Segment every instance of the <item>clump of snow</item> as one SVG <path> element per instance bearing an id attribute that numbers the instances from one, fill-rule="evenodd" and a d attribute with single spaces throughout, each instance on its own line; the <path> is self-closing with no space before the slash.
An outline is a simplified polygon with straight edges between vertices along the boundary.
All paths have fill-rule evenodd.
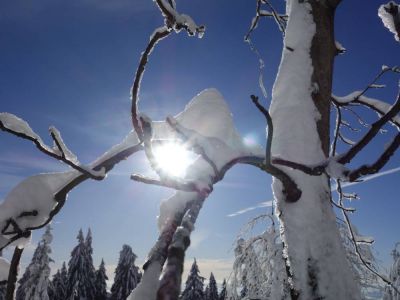
<path id="1" fill-rule="evenodd" d="M 346 52 L 346 48 L 344 48 L 342 44 L 340 42 L 336 41 L 335 42 L 335 46 L 339 54 L 342 54 Z"/>
<path id="2" fill-rule="evenodd" d="M 148 267 L 145 271 L 141 280 L 137 287 L 135 288 L 127 299 L 128 300 L 149 300 L 156 299 L 156 296 L 159 284 L 159 279 L 161 272 L 162 267 L 157 261 L 153 261 Z"/>
<path id="3" fill-rule="evenodd" d="M 168 121 L 181 132 L 189 138 L 189 144 L 197 144 L 202 148 L 207 156 L 216 165 L 219 170 L 230 161 L 242 156 L 264 156 L 264 152 L 261 147 L 254 145 L 248 146 L 234 127 L 232 115 L 225 101 L 220 93 L 215 89 L 207 89 L 202 92 L 192 99 L 183 112 L 173 118 L 169 116 Z M 187 169 L 185 180 L 194 182 L 196 186 L 205 192 L 203 196 L 206 196 L 211 189 L 216 174 L 212 166 L 205 159 L 200 156 Z M 173 216 L 176 212 L 181 211 L 186 207 L 186 204 L 199 196 L 197 192 L 187 192 L 177 191 L 173 196 L 162 202 L 160 207 L 159 226 L 161 228 L 167 219 Z M 153 139 L 170 139 L 174 140 L 179 139 L 179 134 L 165 122 L 153 122 Z"/>
<path id="4" fill-rule="evenodd" d="M 54 138 L 57 142 L 58 144 L 53 146 L 53 152 L 58 153 L 58 155 L 62 155 L 63 153 L 67 159 L 75 164 L 79 165 L 79 162 L 75 154 L 72 153 L 65 144 L 58 129 L 52 126 L 49 129 L 49 131 Z"/>
<path id="5" fill-rule="evenodd" d="M 10 262 L 6 259 L 2 257 L 0 257 L 0 282 L 3 281 L 7 280 L 8 278 L 9 271 L 10 267 Z"/>
<path id="6" fill-rule="evenodd" d="M 10 130 L 30 137 L 41 142 L 41 140 L 39 136 L 33 131 L 27 122 L 20 118 L 10 113 L 0 113 L 0 125 L 4 126 L 5 128 Z"/>
<path id="7" fill-rule="evenodd" d="M 0 240 L 0 247 L 3 247 L 12 236 L 16 235 L 12 232 L 16 230 L 11 223 L 6 227 L 9 219 L 13 219 L 22 231 L 28 228 L 36 227 L 44 224 L 49 218 L 51 212 L 57 203 L 53 196 L 62 189 L 67 184 L 80 175 L 78 171 L 68 171 L 70 172 L 58 173 L 41 174 L 29 177 L 20 183 L 7 195 L 5 199 L 0 205 L 0 228 L 5 229 L 2 235 L 4 239 Z M 27 212 L 32 215 L 24 215 Z"/>
<path id="8" fill-rule="evenodd" d="M 331 178 L 340 179 L 341 179 L 345 181 L 348 179 L 348 175 L 349 171 L 344 165 L 339 163 L 336 158 L 330 158 L 328 161 L 328 163 L 325 169 L 327 173 Z"/>
<path id="9" fill-rule="evenodd" d="M 385 27 L 389 29 L 394 35 L 396 40 L 400 42 L 400 35 L 399 37 L 400 27 L 400 6 L 393 1 L 391 1 L 384 5 L 381 5 L 378 11 L 378 14 L 382 21 Z"/>

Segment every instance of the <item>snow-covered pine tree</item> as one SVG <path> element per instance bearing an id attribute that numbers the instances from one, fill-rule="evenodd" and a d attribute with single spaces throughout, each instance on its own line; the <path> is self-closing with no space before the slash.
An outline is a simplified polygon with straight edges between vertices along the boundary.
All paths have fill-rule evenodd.
<path id="1" fill-rule="evenodd" d="M 108 279 L 106 272 L 104 260 L 102 259 L 98 270 L 96 270 L 95 275 L 95 287 L 96 291 L 95 298 L 97 300 L 106 300 L 108 296 L 107 293 L 107 284 L 106 282 Z"/>
<path id="2" fill-rule="evenodd" d="M 219 300 L 225 300 L 227 296 L 226 281 L 226 279 L 224 278 L 221 289 L 218 299 Z"/>
<path id="3" fill-rule="evenodd" d="M 67 289 L 68 275 L 66 266 L 65 262 L 63 262 L 61 270 L 57 270 L 56 274 L 53 276 L 53 280 L 51 286 L 51 296 L 49 293 L 50 299 L 51 300 L 65 300 L 67 297 Z"/>
<path id="4" fill-rule="evenodd" d="M 6 291 L 7 285 L 6 283 L 2 283 L 1 285 L 0 283 L 0 300 L 4 300 L 6 295 Z"/>
<path id="5" fill-rule="evenodd" d="M 39 247 L 39 243 L 34 252 L 30 263 L 27 268 L 26 268 L 24 273 L 20 279 L 18 281 L 18 287 L 16 293 L 16 300 L 24 300 L 25 298 L 25 293 L 26 283 L 30 277 L 31 276 L 30 271 L 30 266 L 36 264 L 38 260 L 40 250 Z"/>
<path id="6" fill-rule="evenodd" d="M 91 258 L 90 248 L 88 252 L 87 245 L 88 244 L 84 241 L 84 237 L 81 229 L 80 229 L 77 237 L 78 241 L 78 245 L 72 250 L 70 260 L 68 264 L 68 274 L 67 291 L 67 295 L 68 299 L 78 300 L 85 299 L 94 299 L 94 276 L 91 270 L 91 265 L 92 267 L 90 256 Z"/>
<path id="7" fill-rule="evenodd" d="M 209 300 L 208 295 L 209 297 L 209 288 L 208 284 L 205 288 L 204 293 L 204 298 L 202 299 L 206 300 Z"/>
<path id="8" fill-rule="evenodd" d="M 49 299 L 52 300 L 57 300 L 66 299 L 64 298 L 66 297 L 62 298 L 58 294 L 64 290 L 61 288 L 60 287 L 60 279 L 61 275 L 60 270 L 56 270 L 58 271 L 53 275 L 53 279 L 50 284 L 49 287 L 48 291 Z"/>
<path id="9" fill-rule="evenodd" d="M 123 245 L 123 247 L 120 253 L 119 261 L 117 267 L 115 271 L 115 275 L 114 282 L 111 288 L 111 300 L 119 300 L 126 299 L 134 288 L 137 286 L 140 281 L 141 277 L 141 273 L 138 268 L 135 264 L 135 260 L 137 257 L 133 252 L 131 247 L 127 245 Z"/>
<path id="10" fill-rule="evenodd" d="M 186 281 L 185 287 L 184 291 L 183 291 L 180 299 L 183 300 L 200 300 L 204 299 L 204 294 L 203 290 L 204 282 L 204 277 L 200 276 L 200 272 L 195 258 L 190 271 L 190 272 Z"/>
<path id="11" fill-rule="evenodd" d="M 399 289 L 400 291 L 400 253 L 398 249 L 398 247 L 400 243 L 397 243 L 392 251 L 393 263 L 390 270 L 389 277 L 395 288 Z M 388 286 L 387 286 L 384 291 L 384 295 L 383 300 L 400 300 L 400 294 L 397 293 L 392 287 Z"/>
<path id="12" fill-rule="evenodd" d="M 87 253 L 86 259 L 87 267 L 87 271 L 88 277 L 92 279 L 93 284 L 90 286 L 94 289 L 87 294 L 91 295 L 95 295 L 96 293 L 95 282 L 96 274 L 95 276 L 96 271 L 93 262 L 93 257 L 92 259 L 93 251 L 92 242 L 93 238 L 92 237 L 92 233 L 90 228 L 88 228 L 88 229 L 85 241 L 86 255 Z"/>
<path id="13" fill-rule="evenodd" d="M 17 299 L 30 300 L 49 300 L 48 290 L 50 283 L 50 262 L 54 261 L 48 256 L 51 252 L 50 244 L 52 240 L 51 227 L 47 226 L 41 240 L 38 244 L 31 262 L 26 271 L 20 282 L 19 296 L 17 292 Z"/>
<path id="14" fill-rule="evenodd" d="M 205 298 L 208 300 L 218 300 L 218 290 L 216 281 L 214 276 L 212 272 L 211 272 L 208 284 L 205 295 Z"/>

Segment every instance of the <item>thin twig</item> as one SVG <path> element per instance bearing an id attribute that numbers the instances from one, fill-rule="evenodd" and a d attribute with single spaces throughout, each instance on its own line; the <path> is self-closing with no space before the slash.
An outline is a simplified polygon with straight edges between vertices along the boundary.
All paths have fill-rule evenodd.
<path id="1" fill-rule="evenodd" d="M 344 219 L 346 225 L 350 234 L 350 238 L 354 246 L 355 251 L 362 264 L 371 272 L 378 277 L 384 282 L 392 287 L 396 292 L 396 293 L 400 294 L 400 291 L 395 287 L 393 283 L 374 269 L 371 265 L 371 263 L 366 260 L 365 259 L 362 254 L 360 250 L 357 242 L 356 235 L 353 230 L 347 211 L 342 209 L 342 212 Z M 343 194 L 340 180 L 336 180 L 337 188 L 337 192 L 339 196 L 339 200 L 340 206 L 343 206 Z"/>
<path id="2" fill-rule="evenodd" d="M 265 161 L 264 170 L 273 176 L 280 180 L 283 186 L 283 191 L 282 191 L 285 196 L 286 201 L 292 203 L 297 201 L 300 199 L 302 192 L 298 187 L 291 177 L 282 170 L 273 165 L 271 161 L 271 151 L 273 136 L 273 124 L 272 119 L 267 109 L 266 109 L 259 103 L 257 95 L 251 95 L 251 99 L 255 105 L 264 116 L 266 119 L 268 127 L 268 133 L 266 147 L 266 156 Z"/>
<path id="3" fill-rule="evenodd" d="M 62 153 L 58 154 L 50 150 L 50 148 L 42 144 L 38 139 L 20 132 L 18 132 L 6 127 L 0 120 L 0 129 L 4 131 L 12 134 L 21 138 L 32 141 L 38 150 L 39 150 L 43 153 L 51 157 L 61 161 L 65 163 L 74 169 L 78 171 L 92 179 L 96 180 L 100 180 L 104 179 L 104 175 L 97 175 L 92 172 L 86 168 L 69 160 L 63 151 L 59 151 Z M 58 149 L 62 149 L 60 145 Z"/>
<path id="4" fill-rule="evenodd" d="M 365 146 L 369 144 L 369 143 L 377 134 L 383 125 L 384 125 L 395 116 L 400 110 L 400 92 L 395 103 L 388 112 L 372 125 L 369 131 L 365 134 L 363 138 L 359 141 L 352 147 L 343 155 L 338 159 L 338 162 L 344 164 L 349 163 Z"/>

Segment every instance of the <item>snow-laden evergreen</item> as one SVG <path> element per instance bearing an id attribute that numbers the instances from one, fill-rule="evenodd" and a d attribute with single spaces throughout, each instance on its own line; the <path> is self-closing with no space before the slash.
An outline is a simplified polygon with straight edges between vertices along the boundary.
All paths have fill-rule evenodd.
<path id="1" fill-rule="evenodd" d="M 97 300 L 106 300 L 107 298 L 107 284 L 106 282 L 108 279 L 106 272 L 104 260 L 102 259 L 101 263 L 98 270 L 96 270 L 95 275 L 95 287 L 96 291 L 95 298 Z"/>
<path id="2" fill-rule="evenodd" d="M 185 287 L 184 291 L 183 291 L 180 299 L 183 300 L 202 300 L 204 297 L 203 287 L 204 285 L 204 277 L 200 276 L 200 272 L 195 259 L 192 265 L 190 272 L 186 281 Z"/>
<path id="3" fill-rule="evenodd" d="M 226 279 L 224 279 L 222 285 L 218 300 L 225 300 L 227 297 L 227 290 Z"/>
<path id="4" fill-rule="evenodd" d="M 131 247 L 127 245 L 123 245 L 123 247 L 120 253 L 119 261 L 115 273 L 114 282 L 111 288 L 111 300 L 118 300 L 125 299 L 129 296 L 133 289 L 137 286 L 140 281 L 141 277 L 141 273 L 138 268 L 135 264 L 135 260 L 137 257 L 133 252 Z"/>
<path id="5" fill-rule="evenodd" d="M 49 292 L 50 300 L 65 300 L 67 296 L 67 290 L 68 274 L 65 262 L 63 262 L 61 270 L 57 270 L 56 274 L 53 277 L 53 279 L 51 285 L 51 295 Z"/>
<path id="6" fill-rule="evenodd" d="M 389 277 L 390 281 L 393 283 L 394 287 L 400 290 L 400 253 L 398 249 L 399 244 L 398 242 L 392 252 L 393 261 L 393 265 L 391 267 Z M 395 291 L 392 287 L 388 286 L 385 288 L 383 300 L 400 300 L 400 294 Z"/>
<path id="7" fill-rule="evenodd" d="M 80 229 L 77 237 L 78 241 L 78 245 L 72 250 L 70 260 L 68 264 L 68 272 L 67 295 L 68 299 L 75 300 L 90 299 L 94 299 L 94 276 L 91 270 L 92 266 L 91 251 L 87 249 L 87 241 L 85 242 L 82 231 Z"/>
<path id="8" fill-rule="evenodd" d="M 87 270 L 88 277 L 92 279 L 93 284 L 89 286 L 88 287 L 88 288 L 92 288 L 93 290 L 88 292 L 88 295 L 95 295 L 96 293 L 95 280 L 95 273 L 96 271 L 93 262 L 92 254 L 93 256 L 92 239 L 92 233 L 90 228 L 89 227 L 86 237 L 85 241 L 86 255 Z"/>
<path id="9" fill-rule="evenodd" d="M 211 272 L 209 280 L 205 294 L 205 299 L 208 300 L 218 300 L 219 297 L 218 292 L 217 284 L 214 276 L 212 272 Z"/>
<path id="10" fill-rule="evenodd" d="M 6 295 L 6 283 L 2 283 L 1 285 L 0 283 L 0 300 L 4 300 Z"/>
<path id="11" fill-rule="evenodd" d="M 51 232 L 51 227 L 47 226 L 41 240 L 38 244 L 31 262 L 26 271 L 24 275 L 20 280 L 19 293 L 17 291 L 17 299 L 32 300 L 49 300 L 48 290 L 50 283 L 50 262 L 53 262 L 49 255 L 51 252 L 50 244 L 53 238 Z"/>

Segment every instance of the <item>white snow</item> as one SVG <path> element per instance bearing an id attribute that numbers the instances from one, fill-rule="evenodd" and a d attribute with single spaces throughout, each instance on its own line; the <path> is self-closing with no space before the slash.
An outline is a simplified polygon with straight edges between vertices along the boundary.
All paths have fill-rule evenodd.
<path id="1" fill-rule="evenodd" d="M 346 52 L 346 48 L 344 48 L 342 44 L 340 42 L 336 41 L 335 42 L 335 46 L 337 50 L 339 53 L 340 54 Z"/>
<path id="2" fill-rule="evenodd" d="M 135 288 L 127 299 L 128 300 L 149 300 L 156 299 L 156 295 L 158 288 L 161 271 L 162 266 L 157 262 L 152 262 L 145 271 L 141 280 L 137 287 Z"/>
<path id="3" fill-rule="evenodd" d="M 199 27 L 194 21 L 191 17 L 185 14 L 179 14 L 175 8 L 175 7 L 171 6 L 169 2 L 166 0 L 161 0 L 162 4 L 168 12 L 172 15 L 175 20 L 176 24 L 175 25 L 174 30 L 178 32 L 181 30 L 182 26 L 187 26 L 189 36 L 190 35 L 195 35 L 197 30 L 198 37 L 200 38 L 203 36 L 204 32 L 204 28 Z"/>
<path id="4" fill-rule="evenodd" d="M 5 199 L 0 205 L 0 228 L 5 228 L 7 220 L 12 219 L 16 222 L 21 230 L 25 230 L 27 228 L 40 226 L 48 220 L 50 213 L 57 204 L 53 196 L 72 180 L 81 174 L 76 171 L 68 171 L 70 172 L 58 173 L 41 174 L 29 177 L 20 183 L 7 195 Z M 14 230 L 13 226 L 9 225 L 7 229 L 3 235 L 3 239 L 0 240 L 0 247 L 3 247 L 14 234 L 6 234 Z M 18 217 L 24 212 L 31 212 L 37 210 L 37 216 L 30 216 Z"/>
<path id="5" fill-rule="evenodd" d="M 2 112 L 4 113 L 0 113 L 0 121 L 3 125 L 6 128 L 15 132 L 23 134 L 32 138 L 40 141 L 40 137 L 33 131 L 27 122 L 20 118 L 10 113 L 6 113 Z"/>
<path id="6" fill-rule="evenodd" d="M 378 11 L 378 14 L 382 21 L 385 27 L 389 29 L 394 35 L 396 40 L 400 42 L 400 38 L 397 31 L 396 30 L 396 25 L 394 24 L 400 24 L 400 6 L 393 1 L 391 1 L 384 5 L 381 5 Z M 396 12 L 395 15 L 389 13 L 388 10 L 392 7 L 397 10 L 397 14 Z"/>
<path id="7" fill-rule="evenodd" d="M 65 144 L 58 129 L 52 126 L 49 129 L 49 131 L 54 137 L 58 144 L 53 146 L 53 152 L 58 153 L 58 155 L 64 154 L 66 158 L 67 159 L 75 164 L 80 164 L 76 156 L 68 148 Z M 61 149 L 58 148 L 60 147 Z"/>
<path id="8" fill-rule="evenodd" d="M 10 262 L 6 259 L 2 257 L 0 257 L 0 282 L 3 281 L 7 280 L 8 278 L 9 271 L 10 267 Z"/>
<path id="9" fill-rule="evenodd" d="M 186 107 L 184 111 L 173 118 L 169 117 L 170 122 L 175 122 L 180 130 L 190 137 L 190 143 L 196 143 L 202 147 L 207 155 L 215 164 L 219 170 L 227 163 L 240 156 L 251 155 L 263 157 L 265 152 L 258 145 L 247 146 L 234 127 L 232 116 L 228 107 L 221 94 L 215 89 L 208 89 L 195 96 Z M 185 180 L 192 181 L 206 192 L 213 183 L 214 171 L 210 164 L 200 157 L 187 169 Z M 159 226 L 162 227 L 166 220 L 177 212 L 183 210 L 187 202 L 192 200 L 198 197 L 197 193 L 177 191 L 173 196 L 162 202 L 160 207 Z M 177 139 L 179 135 L 174 132 L 166 122 L 153 122 L 153 139 Z"/>
<path id="10" fill-rule="evenodd" d="M 339 179 L 346 181 L 348 178 L 346 174 L 347 174 L 349 170 L 342 164 L 338 163 L 336 158 L 330 158 L 328 161 L 328 163 L 325 170 L 326 170 L 327 174 L 332 178 Z"/>
<path id="11" fill-rule="evenodd" d="M 336 229 L 335 216 L 329 204 L 329 188 L 328 181 L 325 175 L 317 176 L 307 176 L 302 172 L 288 168 L 282 167 L 297 184 L 302 193 L 301 198 L 295 203 L 287 203 L 282 192 L 282 184 L 275 178 L 273 182 L 273 189 L 274 195 L 277 200 L 277 208 L 284 226 L 284 239 L 288 246 L 285 250 L 290 258 L 290 267 L 295 277 L 295 288 L 300 290 L 302 299 L 310 299 L 317 296 L 311 294 L 307 280 L 310 264 L 314 266 L 319 277 L 318 296 L 325 299 L 359 299 L 358 290 L 354 283 L 350 269 L 345 261 L 340 258 L 345 256 L 339 236 Z M 284 49 L 277 77 L 273 89 L 270 111 L 274 126 L 274 139 L 272 145 L 272 156 L 308 165 L 314 165 L 327 160 L 322 150 L 316 124 L 321 117 L 312 99 L 313 85 L 313 67 L 310 53 L 312 42 L 316 29 L 311 11 L 312 7 L 307 1 L 286 0 L 288 20 L 284 42 Z M 323 273 L 317 270 L 323 268 Z M 352 294 L 352 298 L 347 297 Z"/>

